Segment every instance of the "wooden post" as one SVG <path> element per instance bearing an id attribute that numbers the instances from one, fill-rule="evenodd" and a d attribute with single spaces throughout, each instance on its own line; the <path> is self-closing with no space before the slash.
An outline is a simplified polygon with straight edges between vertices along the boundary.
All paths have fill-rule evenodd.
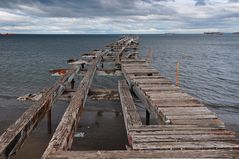
<path id="1" fill-rule="evenodd" d="M 150 123 L 150 114 L 148 110 L 146 110 L 146 125 L 149 125 Z"/>
<path id="2" fill-rule="evenodd" d="M 74 86 L 75 82 L 73 78 L 71 81 L 71 89 L 74 89 Z"/>
<path id="3" fill-rule="evenodd" d="M 179 61 L 177 61 L 176 66 L 176 86 L 179 86 Z"/>
<path id="4" fill-rule="evenodd" d="M 48 134 L 51 134 L 52 133 L 52 129 L 51 118 L 51 109 L 50 109 L 47 114 L 47 124 L 48 130 Z"/>
<path id="5" fill-rule="evenodd" d="M 153 53 L 152 54 L 152 49 L 150 47 L 148 50 L 146 59 L 147 63 L 152 63 Z"/>

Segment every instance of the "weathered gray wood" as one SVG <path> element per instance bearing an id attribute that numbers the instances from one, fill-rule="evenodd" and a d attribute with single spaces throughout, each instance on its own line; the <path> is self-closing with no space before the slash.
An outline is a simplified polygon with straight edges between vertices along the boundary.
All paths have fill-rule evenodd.
<path id="1" fill-rule="evenodd" d="M 69 159 L 97 159 L 95 158 L 102 159 L 129 159 L 150 158 L 159 159 L 165 158 L 163 159 L 176 158 L 185 158 L 189 159 L 194 158 L 205 158 L 203 159 L 210 158 L 218 158 L 223 159 L 221 158 L 233 159 L 238 157 L 239 155 L 239 151 L 237 150 L 173 150 L 175 151 L 170 150 L 166 150 L 162 151 L 158 150 L 150 151 L 152 150 L 146 150 L 136 151 L 138 150 L 131 151 L 127 151 L 122 150 L 118 151 L 67 151 L 69 152 L 59 151 L 54 153 L 49 156 L 49 158 L 60 159 L 66 158 Z"/>
<path id="2" fill-rule="evenodd" d="M 92 88 L 94 89 L 90 89 L 88 95 L 88 99 L 93 100 L 98 100 L 98 101 L 102 100 L 115 101 L 119 100 L 119 96 L 118 91 L 117 89 L 106 89 Z M 68 90 L 64 92 L 63 95 L 59 96 L 58 99 L 61 100 L 66 101 L 70 101 L 75 92 L 75 90 Z"/>
<path id="3" fill-rule="evenodd" d="M 203 150 L 214 149 L 235 149 L 239 150 L 239 145 L 234 142 L 213 141 L 207 141 L 209 142 L 157 142 L 139 143 L 134 143 L 133 145 L 133 149 L 136 150 L 180 150 L 184 149 L 189 150 L 195 150 L 199 149 Z"/>
<path id="4" fill-rule="evenodd" d="M 120 63 L 121 61 L 121 57 L 123 52 L 129 44 L 133 41 L 135 40 L 132 38 L 125 38 L 124 40 L 120 41 L 121 45 L 125 45 L 119 49 L 116 55 L 116 59 L 117 63 Z"/>
<path id="5" fill-rule="evenodd" d="M 110 101 L 119 100 L 119 94 L 117 89 L 106 89 L 92 88 L 94 89 L 90 89 L 88 94 L 88 98 L 92 100 L 106 100 Z"/>
<path id="6" fill-rule="evenodd" d="M 172 82 L 166 79 L 152 79 L 148 78 L 150 79 L 134 79 L 132 80 L 138 84 L 151 84 L 149 85 L 154 84 L 172 84 Z"/>
<path id="7" fill-rule="evenodd" d="M 90 67 L 84 77 L 81 81 L 79 86 L 73 97 L 60 122 L 42 158 L 46 158 L 47 156 L 51 151 L 68 150 L 71 146 L 73 139 L 73 135 L 77 128 L 80 116 L 80 115 L 83 110 L 89 89 L 96 70 L 97 65 L 99 64 L 102 58 L 101 57 L 104 53 L 103 51 L 101 54 L 97 55 L 97 56 L 92 63 Z"/>
<path id="8" fill-rule="evenodd" d="M 132 87 L 134 92 L 139 98 L 142 102 L 147 110 L 152 114 L 153 114 L 154 117 L 159 124 L 161 124 L 161 121 L 164 121 L 166 123 L 170 123 L 170 120 L 163 114 L 159 111 L 158 110 L 156 106 L 152 106 L 152 101 L 148 100 L 147 96 L 142 92 L 141 91 L 137 86 L 133 85 L 133 87 Z"/>
<path id="9" fill-rule="evenodd" d="M 122 74 L 120 70 L 121 69 L 115 68 L 111 69 L 97 68 L 96 73 L 97 76 L 121 76 Z M 81 69 L 80 74 L 78 75 L 82 76 L 82 75 L 84 76 L 87 71 L 87 69 Z"/>
<path id="10" fill-rule="evenodd" d="M 69 83 L 74 77 L 78 71 L 78 69 L 73 69 L 69 71 L 55 83 L 53 87 L 43 93 L 43 97 L 38 101 L 36 102 L 22 114 L 20 118 L 13 124 L 1 135 L 0 140 L 0 158 L 8 158 L 11 154 L 15 154 L 18 149 L 19 149 L 26 139 L 31 133 L 39 122 L 46 114 L 50 109 L 57 97 L 57 96 L 61 95 L 65 88 L 65 85 Z"/>
<path id="11" fill-rule="evenodd" d="M 142 123 L 136 107 L 135 105 L 132 97 L 128 86 L 125 80 L 118 82 L 118 88 L 121 102 L 122 108 L 123 113 L 126 127 L 127 133 L 133 127 L 138 125 L 142 125 Z"/>
<path id="12" fill-rule="evenodd" d="M 180 135 L 177 134 L 173 135 L 133 135 L 132 138 L 133 144 L 136 143 L 140 143 L 157 142 L 193 142 L 197 141 L 199 142 L 216 141 L 236 141 L 235 136 L 233 135 L 215 134 L 209 134 L 191 135 Z"/>
<path id="13" fill-rule="evenodd" d="M 132 129 L 129 131 L 141 132 L 164 131 L 176 131 L 174 132 L 179 131 L 203 131 L 207 130 L 205 131 L 220 130 L 226 130 L 225 128 L 215 127 L 202 127 L 195 125 L 143 125 L 139 126 L 134 126 L 134 128 L 130 128 Z"/>
<path id="14" fill-rule="evenodd" d="M 164 136 L 173 135 L 201 135 L 205 134 L 216 135 L 233 135 L 236 133 L 227 130 L 217 129 L 203 129 L 199 130 L 189 129 L 182 130 L 178 129 L 164 129 L 162 130 L 156 130 L 146 131 L 142 130 L 134 131 L 131 132 L 132 135 L 140 135 L 144 136 L 149 135 L 156 135 L 161 136 L 166 135 Z"/>

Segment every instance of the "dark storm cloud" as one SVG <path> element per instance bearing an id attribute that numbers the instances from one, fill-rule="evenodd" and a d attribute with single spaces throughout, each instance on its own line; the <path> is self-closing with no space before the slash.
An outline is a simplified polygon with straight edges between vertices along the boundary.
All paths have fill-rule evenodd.
<path id="1" fill-rule="evenodd" d="M 228 0 L 230 1 L 228 2 L 235 3 L 239 2 L 239 0 Z"/>
<path id="2" fill-rule="evenodd" d="M 174 1 L 172 0 L 110 0 L 112 1 L 106 0 L 80 0 L 82 1 L 74 0 L 66 0 L 68 1 L 60 0 L 10 0 L 12 1 L 6 0 L 2 0 L 0 7 L 4 8 L 17 9 L 32 15 L 50 17 L 79 17 L 86 16 L 84 17 L 99 16 L 113 16 L 134 15 L 157 14 L 167 14 L 174 11 L 158 3 L 161 2 Z M 145 3 L 145 5 L 153 5 L 149 8 L 145 8 L 145 10 L 142 10 L 141 6 L 137 5 L 140 3 Z"/>
<path id="3" fill-rule="evenodd" d="M 175 32 L 201 32 L 210 29 L 212 30 L 226 28 L 237 31 L 238 27 L 237 25 L 239 18 L 238 12 L 239 6 L 238 0 L 154 0 L 0 0 L 0 32 L 14 32 L 27 33 L 31 32 L 36 33 L 123 33 L 152 33 Z"/>
<path id="4" fill-rule="evenodd" d="M 196 1 L 195 6 L 205 6 L 206 4 L 205 0 L 193 0 Z"/>

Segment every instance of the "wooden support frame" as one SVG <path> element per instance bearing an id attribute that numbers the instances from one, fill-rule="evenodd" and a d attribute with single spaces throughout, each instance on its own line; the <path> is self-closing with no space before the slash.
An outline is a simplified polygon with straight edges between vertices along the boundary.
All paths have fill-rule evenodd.
<path id="1" fill-rule="evenodd" d="M 96 100 L 100 101 L 103 100 L 113 101 L 117 101 L 119 100 L 119 96 L 118 91 L 117 89 L 105 89 L 97 88 L 93 88 L 89 90 L 88 97 L 89 100 Z M 63 95 L 58 98 L 59 100 L 66 101 L 70 101 L 75 92 L 75 90 L 68 90 L 64 92 Z"/>
<path id="2" fill-rule="evenodd" d="M 124 76 L 127 81 L 127 82 L 132 90 L 136 95 L 139 99 L 141 99 L 142 102 L 147 110 L 148 112 L 149 110 L 150 114 L 154 114 L 152 115 L 156 118 L 156 122 L 161 125 L 163 120 L 165 123 L 169 123 L 169 120 L 165 117 L 166 118 L 162 118 L 163 114 L 159 115 L 160 113 L 161 112 L 157 113 L 158 111 L 158 110 L 154 110 L 152 106 L 151 107 L 151 102 L 147 100 L 147 98 L 144 93 L 142 93 L 140 89 L 137 87 L 135 83 L 132 83 L 127 74 L 125 71 L 125 70 L 122 66 L 122 72 Z M 154 108 L 156 109 L 156 107 Z"/>
<path id="3" fill-rule="evenodd" d="M 22 114 L 22 116 L 3 133 L 0 138 L 0 158 L 7 158 L 13 154 L 15 154 L 17 151 L 22 145 L 26 139 L 45 115 L 49 112 L 53 104 L 59 95 L 61 95 L 65 89 L 65 85 L 69 83 L 74 77 L 77 73 L 79 69 L 78 68 L 74 68 L 74 69 L 69 70 L 64 76 L 59 79 L 52 88 L 47 91 L 43 93 L 43 97 L 38 101 L 36 102 Z"/>
<path id="4" fill-rule="evenodd" d="M 122 74 L 121 70 L 117 68 L 109 69 L 107 69 L 103 68 L 105 69 L 99 68 L 97 68 L 96 73 L 97 76 L 121 76 Z M 87 69 L 81 69 L 79 73 L 81 73 L 78 75 L 84 75 L 87 71 Z"/>
<path id="5" fill-rule="evenodd" d="M 120 150 L 118 151 L 66 151 L 68 152 L 62 151 L 55 152 L 51 154 L 50 154 L 48 159 L 100 159 L 119 159 L 117 158 L 125 159 L 129 159 L 150 158 L 159 159 L 162 158 L 232 158 L 237 158 L 239 155 L 239 151 L 237 150 L 172 150 L 165 150 L 163 151 L 157 150 L 151 151 L 153 150 L 138 150 L 128 151 Z"/>
<path id="6" fill-rule="evenodd" d="M 105 52 L 101 52 L 94 60 L 91 65 L 84 77 L 81 81 L 80 84 L 63 116 L 62 119 L 57 128 L 42 158 L 46 158 L 48 154 L 52 152 L 52 151 L 67 150 L 71 147 L 73 140 L 74 134 L 77 128 L 80 116 L 82 112 L 87 98 L 88 92 L 94 76 L 97 66 L 100 62 L 104 53 Z"/>

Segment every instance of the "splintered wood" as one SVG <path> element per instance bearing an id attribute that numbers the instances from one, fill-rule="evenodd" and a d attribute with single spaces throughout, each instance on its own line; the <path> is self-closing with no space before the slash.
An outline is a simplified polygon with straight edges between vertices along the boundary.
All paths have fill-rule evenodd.
<path id="1" fill-rule="evenodd" d="M 70 100 L 70 102 L 41 159 L 74 159 L 78 158 L 85 159 L 102 158 L 100 159 L 132 158 L 226 158 L 239 158 L 239 144 L 234 133 L 226 129 L 223 122 L 217 118 L 216 114 L 212 112 L 198 100 L 185 92 L 164 77 L 160 75 L 159 71 L 150 65 L 152 54 L 151 50 L 147 59 L 140 59 L 138 55 L 138 41 L 133 37 L 123 37 L 117 41 L 108 45 L 103 50 L 95 50 L 91 53 L 84 54 L 82 58 L 92 60 L 88 68 L 73 68 L 69 71 L 50 89 L 44 93 L 42 99 L 29 108 L 19 119 L 4 132 L 0 138 L 0 159 L 4 159 L 16 153 L 38 123 L 47 113 L 50 119 L 51 107 L 56 99 Z M 78 126 L 85 104 L 87 98 L 93 100 L 120 100 L 125 124 L 125 128 L 128 136 L 127 150 L 101 151 L 71 151 L 71 146 L 74 138 L 74 134 Z M 97 75 L 104 76 L 123 76 L 123 80 L 118 81 L 118 88 L 106 88 L 102 89 L 96 88 L 91 88 L 92 78 Z M 152 114 L 158 124 L 152 125 L 143 125 L 140 115 L 134 101 L 136 96 L 141 101 L 147 112 L 146 124 Z M 77 89 L 66 90 L 66 87 L 80 70 L 79 76 L 83 76 Z M 113 64 L 113 68 L 104 68 L 104 63 Z M 51 126 L 49 121 L 48 125 Z"/>
<path id="2" fill-rule="evenodd" d="M 17 121 L 13 124 L 1 135 L 0 140 L 0 158 L 7 158 L 12 154 L 16 153 L 16 152 L 21 146 L 29 135 L 41 120 L 46 114 L 48 112 L 49 112 L 53 104 L 57 97 L 58 96 L 60 96 L 65 89 L 66 84 L 68 84 L 74 77 L 78 71 L 78 69 L 77 68 L 73 68 L 67 72 L 60 80 L 56 82 L 54 86 L 47 91 L 43 92 L 43 96 L 40 100 L 36 102 L 28 109 L 22 115 Z"/>
<path id="3" fill-rule="evenodd" d="M 155 116 L 156 119 L 160 118 L 167 125 L 163 126 L 141 126 L 130 131 L 132 146 L 132 150 L 185 150 L 195 150 L 205 152 L 204 150 L 216 149 L 214 151 L 228 150 L 227 152 L 229 155 L 232 149 L 239 150 L 239 145 L 234 133 L 226 129 L 223 122 L 218 119 L 216 115 L 209 110 L 201 103 L 198 100 L 181 90 L 167 79 L 163 77 L 154 69 L 145 62 L 140 64 L 136 61 L 135 66 L 131 59 L 130 64 L 125 60 L 121 67 L 124 75 L 128 83 L 132 88 L 133 91 L 143 103 L 148 111 Z M 236 157 L 233 154 L 232 157 Z"/>

